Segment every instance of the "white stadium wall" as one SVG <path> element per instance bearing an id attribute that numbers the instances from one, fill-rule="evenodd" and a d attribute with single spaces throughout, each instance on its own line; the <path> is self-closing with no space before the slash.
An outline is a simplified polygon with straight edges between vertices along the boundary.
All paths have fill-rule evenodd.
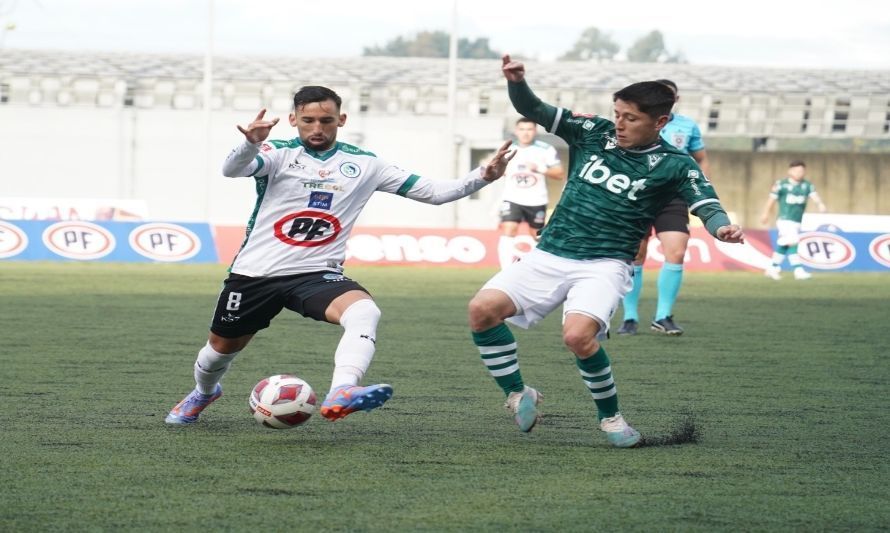
<path id="1" fill-rule="evenodd" d="M 175 221 L 207 221 L 224 224 L 244 224 L 252 213 L 255 197 L 254 180 L 224 178 L 219 170 L 226 155 L 243 138 L 234 125 L 248 123 L 254 115 L 246 111 L 217 110 L 212 113 L 207 143 L 205 121 L 202 111 L 158 109 L 118 108 L 110 109 L 0 106 L 0 124 L 11 125 L 0 129 L 0 166 L 3 175 L 1 197 L 99 198 L 144 199 L 151 219 Z M 455 178 L 447 151 L 447 121 L 445 117 L 363 116 L 351 116 L 340 134 L 340 140 L 358 145 L 395 164 L 426 177 L 441 179 Z M 496 222 L 492 214 L 492 191 L 483 190 L 477 199 L 464 199 L 452 205 L 430 206 L 386 194 L 375 194 L 358 223 L 370 226 L 460 227 L 491 228 Z M 464 173 L 471 168 L 470 147 L 495 148 L 503 134 L 503 118 L 456 120 L 456 133 L 466 140 L 458 146 L 457 172 Z M 286 123 L 286 113 L 277 113 L 283 119 L 273 131 L 272 138 L 293 138 L 296 130 Z"/>
<path id="2" fill-rule="evenodd" d="M 450 179 L 478 164 L 479 156 L 497 147 L 517 117 L 508 100 L 498 60 L 458 60 L 454 139 L 449 138 L 447 80 L 448 60 L 431 58 L 344 58 L 333 63 L 304 58 L 259 57 L 216 58 L 209 124 L 202 109 L 201 56 L 150 54 L 81 53 L 3 49 L 0 66 L 0 198 L 113 199 L 145 203 L 149 217 L 156 220 L 244 225 L 253 210 L 255 196 L 253 179 L 223 179 L 219 170 L 228 151 L 242 139 L 234 125 L 248 123 L 262 105 L 284 120 L 273 130 L 272 138 L 291 139 L 295 132 L 285 121 L 294 89 L 303 85 L 323 84 L 340 92 L 349 118 L 339 137 L 400 166 L 429 178 Z M 724 204 L 745 222 L 754 222 L 765 191 L 791 158 L 804 157 L 818 186 L 845 212 L 890 214 L 890 153 L 890 71 L 852 71 L 740 68 L 669 64 L 529 62 L 529 77 L 537 94 L 547 102 L 583 112 L 611 114 L 611 93 L 628 83 L 642 79 L 671 78 L 681 86 L 680 112 L 691 116 L 702 128 Z M 373 196 L 359 221 L 362 226 L 494 228 L 496 221 L 498 183 L 469 198 L 444 206 L 430 206 L 383 194 Z M 878 153 L 859 153 L 838 146 L 873 146 Z M 456 168 L 452 168 L 450 149 L 456 151 Z"/>

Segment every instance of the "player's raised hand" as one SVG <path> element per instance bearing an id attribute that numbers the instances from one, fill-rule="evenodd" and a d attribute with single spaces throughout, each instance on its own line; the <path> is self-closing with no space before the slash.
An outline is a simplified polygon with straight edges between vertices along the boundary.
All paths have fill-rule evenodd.
<path id="1" fill-rule="evenodd" d="M 524 80 L 525 72 L 524 64 L 520 62 L 512 60 L 509 54 L 505 54 L 502 58 L 502 71 L 506 79 L 511 82 L 520 82 Z"/>
<path id="2" fill-rule="evenodd" d="M 510 150 L 513 141 L 509 140 L 502 145 L 487 164 L 482 168 L 482 175 L 483 179 L 490 182 L 498 179 L 503 175 L 509 162 L 516 154 L 516 150 Z"/>
<path id="3" fill-rule="evenodd" d="M 742 229 L 739 225 L 732 224 L 730 225 L 722 226 L 716 230 L 716 237 L 723 242 L 736 243 L 744 243 L 744 233 Z"/>
<path id="4" fill-rule="evenodd" d="M 267 139 L 272 128 L 279 122 L 279 117 L 272 120 L 264 120 L 264 116 L 266 112 L 266 108 L 262 108 L 252 123 L 251 121 L 246 130 L 239 125 L 235 126 L 246 138 L 249 142 L 254 144 L 263 141 Z"/>

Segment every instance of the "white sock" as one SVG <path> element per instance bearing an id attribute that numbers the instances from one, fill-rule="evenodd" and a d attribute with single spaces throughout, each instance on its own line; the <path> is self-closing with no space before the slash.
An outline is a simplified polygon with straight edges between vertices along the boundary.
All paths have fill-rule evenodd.
<path id="1" fill-rule="evenodd" d="M 789 263 L 792 267 L 799 268 L 800 268 L 802 263 L 800 259 L 799 254 L 795 253 L 796 254 L 790 254 L 788 257 Z"/>
<path id="2" fill-rule="evenodd" d="M 340 318 L 340 325 L 345 329 L 335 353 L 335 367 L 332 378 L 331 389 L 344 385 L 359 385 L 374 356 L 376 345 L 376 328 L 382 313 L 372 299 L 362 299 L 349 306 L 342 314 Z"/>
<path id="3" fill-rule="evenodd" d="M 498 255 L 500 266 L 502 269 L 511 264 L 514 260 L 516 256 L 515 249 L 515 237 L 503 236 L 503 235 L 499 238 L 498 245 Z"/>
<path id="4" fill-rule="evenodd" d="M 231 364 L 232 361 L 239 352 L 235 352 L 230 354 L 223 354 L 216 351 L 211 347 L 209 342 L 200 350 L 194 366 L 194 375 L 196 383 L 196 389 L 203 394 L 211 394 L 215 391 L 216 387 Z"/>
<path id="5" fill-rule="evenodd" d="M 779 252 L 774 252 L 772 256 L 772 267 L 778 271 L 785 258 L 785 254 L 777 253 Z"/>

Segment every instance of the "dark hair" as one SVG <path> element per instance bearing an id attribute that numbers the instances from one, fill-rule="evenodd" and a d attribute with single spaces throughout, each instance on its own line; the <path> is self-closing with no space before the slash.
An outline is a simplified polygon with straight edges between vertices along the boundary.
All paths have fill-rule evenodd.
<path id="1" fill-rule="evenodd" d="M 789 167 L 789 168 L 796 167 L 803 167 L 805 168 L 806 166 L 803 160 L 794 160 L 790 162 Z"/>
<path id="2" fill-rule="evenodd" d="M 669 87 L 662 83 L 655 81 L 645 81 L 632 84 L 620 90 L 613 94 L 613 102 L 619 99 L 628 102 L 635 103 L 640 111 L 655 119 L 670 114 L 675 101 L 675 94 Z"/>
<path id="3" fill-rule="evenodd" d="M 654 81 L 670 87 L 671 87 L 674 93 L 678 93 L 678 87 L 676 83 L 671 80 L 667 79 L 658 79 Z"/>
<path id="4" fill-rule="evenodd" d="M 518 125 L 522 123 L 532 123 L 536 125 L 538 124 L 534 121 L 534 120 L 527 117 L 521 117 L 516 121 L 516 125 Z"/>
<path id="5" fill-rule="evenodd" d="M 339 110 L 342 103 L 341 97 L 335 92 L 327 87 L 319 86 L 303 86 L 294 94 L 293 101 L 295 110 L 302 106 L 309 103 L 322 102 L 328 100 L 332 100 Z"/>

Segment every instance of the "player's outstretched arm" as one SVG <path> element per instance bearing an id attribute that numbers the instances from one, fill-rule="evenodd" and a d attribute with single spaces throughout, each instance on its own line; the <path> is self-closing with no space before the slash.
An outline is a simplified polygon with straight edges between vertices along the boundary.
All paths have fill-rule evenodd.
<path id="1" fill-rule="evenodd" d="M 245 137 L 245 142 L 233 150 L 226 159 L 223 165 L 222 174 L 227 177 L 251 176 L 265 164 L 257 160 L 259 152 L 259 144 L 267 139 L 272 128 L 278 123 L 279 119 L 264 120 L 266 109 L 262 109 L 251 123 L 245 128 L 239 125 L 235 126 Z M 268 158 L 260 157 L 261 161 Z"/>
<path id="2" fill-rule="evenodd" d="M 510 55 L 504 55 L 502 59 L 502 72 L 508 83 L 508 95 L 515 109 L 522 115 L 549 129 L 552 125 L 557 112 L 555 107 L 541 101 L 532 91 L 525 80 L 525 66 L 520 62 L 511 60 Z"/>
<path id="3" fill-rule="evenodd" d="M 502 71 L 505 78 L 510 82 L 518 83 L 523 81 L 525 76 L 525 68 L 523 63 L 512 60 L 510 54 L 505 54 L 502 58 Z"/>
<path id="4" fill-rule="evenodd" d="M 508 140 L 502 145 L 487 164 L 481 169 L 482 178 L 486 181 L 491 182 L 500 178 L 504 173 L 509 162 L 516 154 L 516 150 L 510 150 L 513 141 Z"/>
<path id="5" fill-rule="evenodd" d="M 409 180 L 410 188 L 403 194 L 412 200 L 435 205 L 439 205 L 450 202 L 469 195 L 481 189 L 504 174 L 507 165 L 517 151 L 509 149 L 513 141 L 506 141 L 495 153 L 489 162 L 473 170 L 461 179 L 451 180 L 433 180 L 415 175 L 413 180 Z"/>
<path id="6" fill-rule="evenodd" d="M 277 117 L 272 120 L 265 120 L 264 116 L 266 112 L 266 108 L 262 108 L 259 112 L 255 119 L 248 125 L 246 129 L 237 124 L 236 128 L 244 135 L 247 141 L 254 144 L 264 141 L 268 138 L 271 130 L 279 121 Z"/>
<path id="7" fill-rule="evenodd" d="M 715 233 L 715 237 L 724 242 L 735 243 L 744 243 L 744 233 L 741 227 L 735 224 L 730 224 L 718 228 Z"/>

